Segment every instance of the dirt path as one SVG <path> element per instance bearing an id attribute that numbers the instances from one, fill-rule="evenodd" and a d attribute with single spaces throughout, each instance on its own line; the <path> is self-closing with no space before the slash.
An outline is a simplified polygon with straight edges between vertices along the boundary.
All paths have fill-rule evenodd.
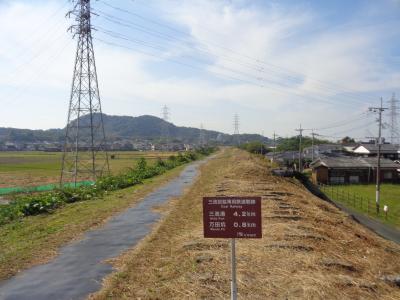
<path id="1" fill-rule="evenodd" d="M 202 232 L 202 196 L 255 195 L 263 197 L 263 238 L 259 240 L 238 240 L 237 245 L 239 299 L 400 299 L 400 288 L 387 280 L 391 276 L 400 274 L 400 248 L 397 244 L 387 241 L 361 226 L 335 207 L 313 196 L 296 181 L 271 176 L 267 164 L 259 159 L 239 150 L 227 150 L 201 168 L 201 176 L 186 194 L 174 204 L 171 211 L 159 227 L 137 247 L 114 262 L 119 271 L 108 277 L 101 292 L 93 295 L 93 299 L 229 299 L 229 248 L 226 240 L 204 239 Z"/>
<path id="2" fill-rule="evenodd" d="M 192 183 L 197 173 L 197 169 L 201 162 L 196 162 L 186 167 L 180 176 L 148 195 L 137 205 L 114 217 L 102 227 L 88 232 L 82 240 L 73 243 L 61 249 L 60 255 L 48 263 L 34 267 L 13 277 L 9 280 L 0 283 L 0 299 L 38 299 L 42 300 L 49 299 L 81 299 L 100 288 L 102 278 L 112 271 L 112 266 L 105 261 L 114 257 L 133 246 L 150 232 L 152 224 L 160 218 L 160 214 L 153 210 L 154 206 L 160 205 L 170 199 L 180 196 L 185 188 Z"/>

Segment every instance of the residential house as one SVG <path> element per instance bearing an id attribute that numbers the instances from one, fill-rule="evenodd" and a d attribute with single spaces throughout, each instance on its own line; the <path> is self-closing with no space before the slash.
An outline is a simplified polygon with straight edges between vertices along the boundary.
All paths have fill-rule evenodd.
<path id="1" fill-rule="evenodd" d="M 360 144 L 356 147 L 354 148 L 353 153 L 355 155 L 365 157 L 372 157 L 377 156 L 378 150 L 378 145 L 376 144 L 372 144 L 368 143 L 370 144 Z M 381 156 L 388 159 L 394 160 L 398 160 L 400 157 L 400 145 L 396 144 L 382 144 L 381 147 Z"/>
<path id="2" fill-rule="evenodd" d="M 356 157 L 341 156 L 337 157 L 321 157 L 311 163 L 312 173 L 312 178 L 315 183 L 332 184 L 343 184 L 374 183 L 376 180 L 376 173 L 377 159 L 369 157 L 365 158 L 361 157 Z M 388 159 L 381 158 L 381 166 L 380 177 L 382 182 L 393 183 L 400 183 L 400 165 Z"/>
<path id="3" fill-rule="evenodd" d="M 343 145 L 339 144 L 318 144 L 320 145 L 316 145 L 309 147 L 307 147 L 303 149 L 303 157 L 306 159 L 310 160 L 315 159 L 321 156 L 322 155 L 339 155 L 343 153 Z M 314 149 L 314 154 L 313 152 Z"/>
<path id="4" fill-rule="evenodd" d="M 297 166 L 298 165 L 299 157 L 299 152 L 297 151 L 286 151 L 282 152 L 278 152 L 274 153 L 270 152 L 266 154 L 266 157 L 278 164 L 282 166 L 291 167 Z"/>

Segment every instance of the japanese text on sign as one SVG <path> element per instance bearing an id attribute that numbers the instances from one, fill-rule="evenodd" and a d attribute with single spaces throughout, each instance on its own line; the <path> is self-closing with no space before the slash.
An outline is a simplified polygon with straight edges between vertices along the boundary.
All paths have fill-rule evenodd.
<path id="1" fill-rule="evenodd" d="M 262 238 L 261 217 L 261 197 L 205 197 L 203 200 L 203 210 L 204 236 L 207 238 Z"/>

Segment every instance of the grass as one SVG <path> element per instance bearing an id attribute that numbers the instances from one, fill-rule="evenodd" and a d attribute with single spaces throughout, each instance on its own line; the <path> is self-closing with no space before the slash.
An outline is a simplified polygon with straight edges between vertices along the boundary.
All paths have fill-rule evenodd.
<path id="1" fill-rule="evenodd" d="M 332 199 L 352 208 L 359 212 L 366 214 L 385 223 L 398 227 L 400 227 L 400 185 L 390 184 L 381 184 L 380 214 L 376 215 L 375 194 L 376 185 L 336 185 L 324 188 L 323 191 Z M 389 209 L 386 217 L 383 210 L 384 205 L 387 205 Z"/>
<path id="2" fill-rule="evenodd" d="M 58 183 L 60 172 L 62 152 L 55 152 L 24 151 L 22 152 L 0 152 L 0 187 L 21 187 L 34 186 L 52 183 Z M 146 158 L 149 162 L 154 161 L 159 157 L 164 158 L 177 153 L 171 152 L 149 152 L 129 151 L 125 152 L 119 151 L 109 152 L 109 156 L 114 155 L 116 159 L 109 159 L 110 169 L 113 174 L 120 172 L 129 167 L 133 167 L 139 158 Z"/>
<path id="3" fill-rule="evenodd" d="M 55 256 L 59 248 L 64 244 L 74 239 L 80 238 L 84 232 L 89 229 L 100 225 L 113 215 L 136 203 L 143 197 L 157 187 L 178 175 L 185 166 L 180 166 L 161 175 L 145 181 L 143 184 L 134 186 L 130 188 L 110 193 L 102 198 L 93 200 L 68 204 L 62 209 L 53 211 L 53 213 L 29 217 L 1 226 L 0 235 L 0 280 L 4 279 L 16 274 L 20 270 L 25 269 L 36 264 L 45 262 Z"/>
<path id="4" fill-rule="evenodd" d="M 262 196 L 263 226 L 263 239 L 238 239 L 236 244 L 239 299 L 398 299 L 400 295 L 398 287 L 389 285 L 378 278 L 384 274 L 400 274 L 400 246 L 383 239 L 361 226 L 332 205 L 313 196 L 296 180 L 279 178 L 270 175 L 269 165 L 264 161 L 238 149 L 225 149 L 201 168 L 201 175 L 184 195 L 164 208 L 165 217 L 154 229 L 152 233 L 136 247 L 112 261 L 118 270 L 106 279 L 102 290 L 89 298 L 94 299 L 230 299 L 229 241 L 225 239 L 204 239 L 202 225 L 202 197 L 215 195 Z"/>

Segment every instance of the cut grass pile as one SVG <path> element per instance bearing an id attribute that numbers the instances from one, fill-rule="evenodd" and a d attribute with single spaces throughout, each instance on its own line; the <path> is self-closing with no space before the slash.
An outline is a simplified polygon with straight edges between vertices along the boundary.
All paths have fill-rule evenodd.
<path id="1" fill-rule="evenodd" d="M 361 212 L 381 221 L 400 228 L 400 185 L 388 184 L 381 184 L 380 214 L 376 215 L 375 194 L 376 185 L 342 185 L 326 186 L 321 189 L 330 198 L 356 210 L 356 211 Z M 387 205 L 389 209 L 386 217 L 383 209 L 384 205 Z"/>
<path id="2" fill-rule="evenodd" d="M 400 288 L 383 280 L 383 276 L 400 274 L 400 246 L 381 238 L 363 227 L 332 205 L 313 196 L 296 180 L 273 177 L 266 162 L 243 151 L 233 149 L 224 151 L 201 168 L 201 174 L 193 186 L 180 198 L 166 207 L 165 218 L 140 245 L 113 261 L 118 270 L 107 278 L 101 291 L 93 295 L 91 299 L 228 299 L 230 291 L 229 246 L 227 239 L 204 239 L 202 229 L 202 196 L 262 196 L 263 206 L 263 239 L 237 240 L 238 293 L 240 299 L 400 299 Z"/>

